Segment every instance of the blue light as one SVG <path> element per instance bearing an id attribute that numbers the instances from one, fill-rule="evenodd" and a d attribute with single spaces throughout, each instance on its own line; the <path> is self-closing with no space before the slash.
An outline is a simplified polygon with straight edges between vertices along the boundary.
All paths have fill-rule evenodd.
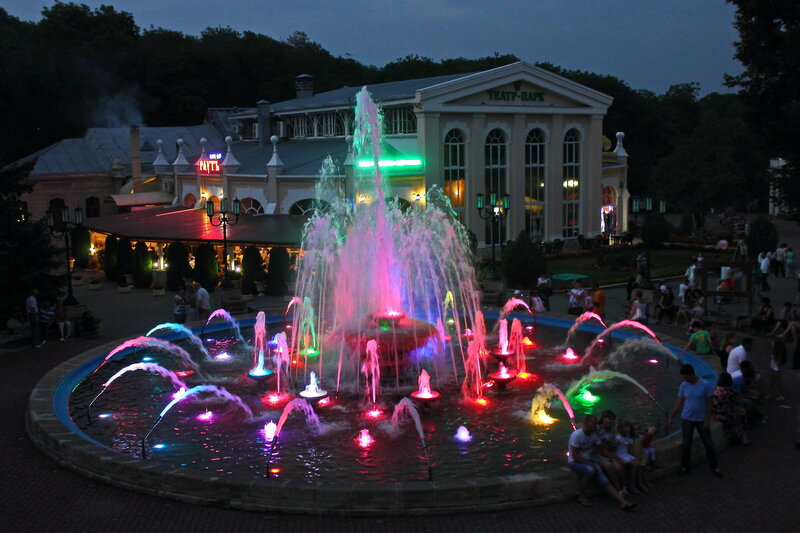
<path id="1" fill-rule="evenodd" d="M 144 362 L 148 362 L 153 361 L 153 358 L 149 356 L 145 356 L 147 357 L 143 357 L 142 360 Z"/>
<path id="2" fill-rule="evenodd" d="M 98 416 L 98 418 L 103 419 L 110 418 L 112 415 L 108 413 L 103 413 Z"/>
<path id="3" fill-rule="evenodd" d="M 153 446 L 154 449 L 162 449 L 166 447 L 166 445 L 160 443 Z"/>

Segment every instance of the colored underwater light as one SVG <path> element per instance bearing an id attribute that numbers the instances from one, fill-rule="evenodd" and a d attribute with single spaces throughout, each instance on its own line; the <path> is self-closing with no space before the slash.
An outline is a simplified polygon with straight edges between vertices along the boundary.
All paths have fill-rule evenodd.
<path id="1" fill-rule="evenodd" d="M 357 441 L 359 446 L 363 448 L 367 448 L 374 443 L 374 439 L 369 433 L 368 429 L 361 429 Z"/>
<path id="2" fill-rule="evenodd" d="M 475 399 L 475 403 L 481 406 L 487 406 L 489 402 L 488 401 L 485 397 L 477 397 L 479 398 Z"/>
<path id="3" fill-rule="evenodd" d="M 153 446 L 154 449 L 162 449 L 166 447 L 166 445 L 161 443 L 160 443 Z"/>
<path id="4" fill-rule="evenodd" d="M 573 348 L 567 348 L 566 352 L 562 355 L 563 358 L 567 360 L 575 360 L 579 358 L 572 349 Z"/>
<path id="5" fill-rule="evenodd" d="M 270 468 L 269 473 L 275 475 L 280 474 L 281 470 L 281 469 L 277 467 L 272 467 L 274 468 Z"/>
<path id="6" fill-rule="evenodd" d="M 464 337 L 469 339 L 473 338 L 474 335 L 471 329 L 467 328 L 464 332 L 463 335 Z"/>
<path id="7" fill-rule="evenodd" d="M 653 364 L 658 364 L 658 360 L 656 359 L 650 359 L 649 358 L 648 363 Z"/>
<path id="8" fill-rule="evenodd" d="M 516 376 L 521 379 L 527 379 L 531 377 L 533 375 L 528 372 L 524 371 L 521 372 Z"/>
<path id="9" fill-rule="evenodd" d="M 551 417 L 542 409 L 537 411 L 534 417 L 534 422 L 539 425 L 550 425 L 554 423 L 557 419 Z"/>
<path id="10" fill-rule="evenodd" d="M 458 427 L 455 437 L 458 440 L 462 442 L 468 442 L 472 440 L 472 436 L 469 431 L 464 425 Z"/>
<path id="11" fill-rule="evenodd" d="M 379 409 L 375 408 L 371 410 L 366 412 L 366 416 L 373 419 L 377 419 L 381 417 L 384 413 Z"/>
<path id="12" fill-rule="evenodd" d="M 523 345 L 527 347 L 534 347 L 536 346 L 535 342 L 531 339 L 527 337 L 524 337 L 522 341 Z"/>
<path id="13" fill-rule="evenodd" d="M 215 360 L 228 360 L 232 357 L 226 352 L 221 352 L 214 357 Z"/>
<path id="14" fill-rule="evenodd" d="M 306 347 L 305 354 L 310 357 L 311 357 L 315 356 L 319 354 L 319 351 L 312 347 L 308 347 L 307 349 Z"/>
<path id="15" fill-rule="evenodd" d="M 153 358 L 149 356 L 146 356 L 142 358 L 142 362 L 148 362 L 153 361 Z"/>
<path id="16" fill-rule="evenodd" d="M 277 425 L 272 421 L 264 425 L 263 432 L 266 441 L 271 442 L 275 437 L 277 429 Z"/>
<path id="17" fill-rule="evenodd" d="M 446 322 L 447 322 L 448 325 L 455 325 L 455 319 L 451 317 L 452 318 L 448 318 Z"/>
<path id="18" fill-rule="evenodd" d="M 582 403 L 588 405 L 592 405 L 596 403 L 600 400 L 600 397 L 593 394 L 587 389 L 584 389 L 581 394 L 577 396 L 578 400 Z"/>
<path id="19" fill-rule="evenodd" d="M 330 398 L 328 397 L 326 397 L 319 400 L 318 405 L 322 406 L 326 406 L 330 404 L 331 402 Z"/>
<path id="20" fill-rule="evenodd" d="M 179 377 L 183 378 L 191 375 L 195 373 L 195 371 L 193 370 L 183 370 L 181 371 L 176 371 L 175 374 Z"/>
<path id="21" fill-rule="evenodd" d="M 275 393 L 271 394 L 267 397 L 267 402 L 271 405 L 276 405 L 280 403 L 282 399 L 282 395 Z"/>
<path id="22" fill-rule="evenodd" d="M 108 413 L 103 413 L 98 416 L 98 418 L 103 419 L 110 418 L 112 415 Z"/>
<path id="23" fill-rule="evenodd" d="M 213 417 L 213 413 L 211 411 L 207 410 L 205 412 L 197 416 L 197 419 L 201 421 L 207 421 L 205 422 L 211 421 Z"/>
<path id="24" fill-rule="evenodd" d="M 186 387 L 181 387 L 179 390 L 174 393 L 173 392 L 172 398 L 176 400 L 184 398 L 187 391 Z"/>

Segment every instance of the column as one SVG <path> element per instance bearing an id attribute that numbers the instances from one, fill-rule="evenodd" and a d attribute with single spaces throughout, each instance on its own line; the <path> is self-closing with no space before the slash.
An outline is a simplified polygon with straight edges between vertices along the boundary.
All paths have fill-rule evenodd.
<path id="1" fill-rule="evenodd" d="M 465 218 L 467 227 L 474 232 L 479 243 L 487 241 L 484 221 L 478 217 L 475 197 L 477 193 L 484 192 L 484 174 L 485 114 L 473 114 L 470 126 L 470 134 L 466 145 L 467 171 L 465 193 Z"/>
<path id="2" fill-rule="evenodd" d="M 545 203 L 546 231 L 545 240 L 551 241 L 557 238 L 563 238 L 562 234 L 563 222 L 562 218 L 563 208 L 563 151 L 564 115 L 553 115 L 550 127 L 547 149 L 547 162 L 545 192 Z"/>

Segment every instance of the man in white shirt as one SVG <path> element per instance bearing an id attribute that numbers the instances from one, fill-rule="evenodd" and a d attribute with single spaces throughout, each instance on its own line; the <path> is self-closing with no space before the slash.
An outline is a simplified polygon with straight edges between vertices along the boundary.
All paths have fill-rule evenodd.
<path id="1" fill-rule="evenodd" d="M 752 338 L 747 337 L 742 340 L 742 343 L 731 351 L 728 357 L 728 361 L 726 370 L 728 374 L 732 375 L 740 370 L 741 362 L 748 358 L 749 352 L 752 347 Z"/>
<path id="2" fill-rule="evenodd" d="M 769 272 L 770 264 L 770 259 L 769 254 L 764 253 L 760 258 L 759 262 L 761 282 L 761 292 L 769 291 L 770 287 L 767 281 L 767 277 Z"/>
<path id="3" fill-rule="evenodd" d="M 38 291 L 35 287 L 26 299 L 25 303 L 25 307 L 31 331 L 31 336 L 34 347 L 39 347 L 40 339 L 39 312 L 37 296 L 38 296 Z"/>
<path id="4" fill-rule="evenodd" d="M 210 315 L 210 309 L 211 305 L 210 300 L 210 296 L 207 290 L 200 284 L 195 295 L 198 314 L 198 319 L 204 321 L 208 319 Z"/>
<path id="5" fill-rule="evenodd" d="M 585 293 L 580 280 L 576 280 L 573 285 L 568 294 L 569 300 L 568 309 L 567 313 L 571 315 L 580 315 L 584 312 Z"/>

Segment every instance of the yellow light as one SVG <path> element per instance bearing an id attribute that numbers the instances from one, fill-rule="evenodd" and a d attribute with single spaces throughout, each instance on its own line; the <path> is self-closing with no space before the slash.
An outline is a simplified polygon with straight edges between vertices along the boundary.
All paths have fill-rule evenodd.
<path id="1" fill-rule="evenodd" d="M 91 245 L 89 250 L 91 255 L 95 254 L 97 251 L 95 247 Z"/>
<path id="2" fill-rule="evenodd" d="M 557 419 L 550 417 L 543 409 L 538 411 L 534 416 L 534 422 L 538 425 L 550 425 L 554 423 Z"/>
<path id="3" fill-rule="evenodd" d="M 366 197 L 367 196 L 362 194 L 362 195 L 359 196 L 359 203 L 365 203 L 367 199 Z"/>

